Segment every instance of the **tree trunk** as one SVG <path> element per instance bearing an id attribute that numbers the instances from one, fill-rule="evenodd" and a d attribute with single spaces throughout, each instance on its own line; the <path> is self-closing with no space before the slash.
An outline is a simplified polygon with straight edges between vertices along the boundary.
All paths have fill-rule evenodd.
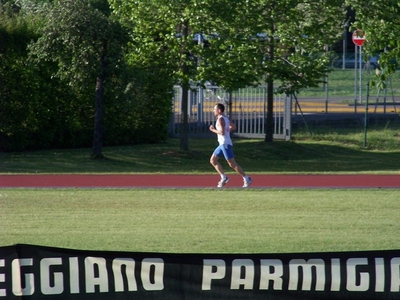
<path id="1" fill-rule="evenodd" d="M 265 142 L 273 142 L 274 125 L 273 114 L 274 89 L 274 85 L 273 78 L 272 76 L 269 76 L 267 82 L 267 110 L 266 131 Z M 272 63 L 274 60 L 274 44 L 275 42 L 273 34 L 271 39 L 270 37 L 269 55 L 269 59 Z"/>
<path id="2" fill-rule="evenodd" d="M 181 116 L 180 139 L 180 149 L 185 151 L 189 150 L 189 140 L 188 133 L 189 135 L 188 120 L 188 100 L 189 82 L 183 81 L 182 83 Z M 183 61 L 181 67 L 182 72 L 184 77 L 188 78 L 189 71 L 188 67 L 185 61 Z M 185 39 L 188 38 L 189 32 L 188 28 L 189 24 L 187 20 L 183 25 L 183 35 Z M 181 50 L 184 55 L 187 55 L 187 51 L 185 48 Z"/>
<path id="3" fill-rule="evenodd" d="M 269 80 L 267 83 L 267 114 L 266 127 L 266 131 L 265 142 L 273 142 L 274 125 L 273 112 L 274 89 L 273 84 L 273 80 Z"/>
<path id="4" fill-rule="evenodd" d="M 181 116 L 180 138 L 180 149 L 185 151 L 189 150 L 189 140 L 188 136 L 189 132 L 188 127 L 188 90 L 189 90 L 188 86 L 184 84 L 182 87 Z"/>
<path id="5" fill-rule="evenodd" d="M 102 152 L 103 140 L 103 134 L 104 112 L 104 91 L 105 71 L 107 66 L 106 57 L 106 52 L 107 42 L 104 40 L 103 45 L 102 54 L 100 60 L 100 71 L 97 79 L 95 93 L 95 104 L 94 127 L 94 131 L 92 151 L 91 158 L 95 159 L 99 159 L 103 158 Z"/>

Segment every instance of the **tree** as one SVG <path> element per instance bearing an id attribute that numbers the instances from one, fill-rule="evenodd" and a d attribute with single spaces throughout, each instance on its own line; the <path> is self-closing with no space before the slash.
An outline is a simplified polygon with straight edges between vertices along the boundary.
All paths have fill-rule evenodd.
<path id="1" fill-rule="evenodd" d="M 217 70 L 222 74 L 227 74 L 231 81 L 241 79 L 248 84 L 256 83 L 263 79 L 267 84 L 267 119 L 265 140 L 269 142 L 273 140 L 273 96 L 274 92 L 293 94 L 307 87 L 316 86 L 323 81 L 328 69 L 330 53 L 326 51 L 326 46 L 332 44 L 340 38 L 343 30 L 342 26 L 345 16 L 345 9 L 342 0 L 305 1 L 291 0 L 228 1 L 217 1 L 221 7 L 217 10 L 209 10 L 218 13 L 210 16 L 209 20 L 214 23 L 217 31 L 223 33 L 219 41 L 222 49 L 230 49 L 221 54 L 221 61 L 214 59 L 207 61 L 209 72 Z M 215 81 L 234 87 L 238 87 L 220 77 Z M 230 68 L 230 63 L 239 66 L 243 69 L 239 70 Z M 230 74 L 230 69 L 241 76 Z M 222 7 L 230 8 L 224 11 Z M 209 50 L 214 51 L 211 46 Z"/>
<path id="2" fill-rule="evenodd" d="M 197 48 L 202 47 L 193 39 L 196 32 L 200 32 L 198 15 L 199 17 L 202 13 L 201 1 L 196 1 L 184 0 L 180 1 L 160 0 L 143 0 L 137 1 L 111 0 L 110 2 L 115 13 L 127 27 L 131 27 L 134 33 L 131 38 L 131 58 L 144 65 L 154 65 L 167 70 L 173 82 L 182 86 L 181 117 L 180 148 L 183 150 L 189 150 L 188 139 L 188 92 L 191 82 L 196 81 L 196 67 L 197 63 L 196 58 Z"/>
<path id="3" fill-rule="evenodd" d="M 289 94 L 299 93 L 301 89 L 316 86 L 322 82 L 329 71 L 328 67 L 330 59 L 330 54 L 326 48 L 341 38 L 342 30 L 342 25 L 344 21 L 345 11 L 343 1 L 339 0 L 306 1 L 300 0 L 285 0 L 281 1 L 269 0 L 262 0 L 263 16 L 271 16 L 265 19 L 264 32 L 269 36 L 278 38 L 277 42 L 273 39 L 269 39 L 268 52 L 268 59 L 265 67 L 266 79 L 269 85 L 268 100 L 267 130 L 266 141 L 273 141 L 272 132 L 273 128 L 272 117 L 272 83 L 277 79 L 281 82 L 277 90 Z"/>
<path id="4" fill-rule="evenodd" d="M 31 40 L 37 39 L 35 23 L 33 15 L 26 14 L 25 6 L 19 5 L 22 3 L 15 1 L 7 1 L 0 5 L 0 99 L 1 106 L 0 113 L 0 151 L 17 151 L 30 149 L 34 150 L 46 147 L 59 128 L 54 123 L 49 126 L 58 116 L 53 110 L 55 102 L 47 101 L 50 97 L 54 99 L 59 97 L 61 91 L 57 86 L 57 80 L 51 86 L 46 78 L 50 73 L 50 67 L 45 66 L 37 73 L 37 66 L 28 63 L 28 55 L 27 46 Z"/>
<path id="5" fill-rule="evenodd" d="M 214 1 L 188 0 L 179 1 L 161 0 L 151 0 L 133 1 L 111 0 L 112 6 L 115 12 L 124 22 L 128 26 L 132 26 L 135 34 L 132 38 L 133 54 L 137 60 L 143 63 L 159 64 L 163 67 L 169 69 L 174 82 L 182 86 L 181 112 L 180 149 L 189 150 L 188 137 L 188 91 L 192 83 L 200 85 L 209 80 L 214 81 L 229 90 L 233 90 L 244 87 L 257 79 L 256 73 L 251 64 L 247 64 L 247 68 L 243 67 L 243 61 L 247 58 L 254 60 L 253 56 L 249 54 L 240 46 L 243 42 L 240 38 L 232 34 L 229 24 L 235 17 L 234 11 L 239 8 L 238 1 L 225 1 L 223 8 Z M 228 19 L 219 18 L 221 12 L 225 15 Z M 214 22 L 213 16 L 217 16 Z"/>
<path id="6" fill-rule="evenodd" d="M 250 85 L 254 85 L 264 80 L 268 83 L 268 105 L 266 141 L 273 141 L 273 102 L 274 84 L 278 79 L 280 83 L 276 90 L 280 92 L 293 93 L 310 86 L 315 86 L 322 81 L 328 71 L 329 55 L 325 50 L 326 46 L 337 40 L 341 37 L 345 11 L 342 0 L 306 1 L 292 0 L 260 0 L 256 1 L 206 0 L 143 0 L 139 1 L 111 0 L 113 9 L 126 24 L 134 28 L 135 35 L 133 39 L 137 58 L 143 61 L 149 61 L 149 53 L 157 53 L 157 60 L 165 62 L 176 82 L 182 85 L 183 90 L 181 112 L 182 119 L 181 142 L 181 149 L 188 150 L 187 121 L 187 91 L 191 82 L 201 84 L 210 79 L 230 91 Z"/>
<path id="7" fill-rule="evenodd" d="M 118 22 L 113 21 L 109 16 L 107 11 L 101 11 L 94 6 L 107 9 L 106 1 L 74 0 L 56 0 L 44 10 L 45 21 L 40 31 L 40 38 L 30 46 L 31 54 L 35 59 L 54 62 L 59 66 L 55 75 L 68 81 L 71 86 L 77 89 L 93 88 L 95 96 L 94 131 L 93 137 L 92 158 L 102 158 L 103 132 L 104 102 L 104 92 L 106 81 L 116 70 L 122 62 L 122 45 L 125 40 L 123 32 Z"/>
<path id="8" fill-rule="evenodd" d="M 366 39 L 363 45 L 364 55 L 367 57 L 373 56 L 380 52 L 379 62 L 380 68 L 376 73 L 380 87 L 385 87 L 388 76 L 396 71 L 400 57 L 400 39 L 397 37 L 400 30 L 399 16 L 400 12 L 400 7 L 397 1 L 387 0 L 379 0 L 369 1 L 366 5 L 365 1 L 359 0 L 347 0 L 346 2 L 356 13 L 356 22 L 350 25 L 352 29 L 361 29 L 365 34 Z"/>

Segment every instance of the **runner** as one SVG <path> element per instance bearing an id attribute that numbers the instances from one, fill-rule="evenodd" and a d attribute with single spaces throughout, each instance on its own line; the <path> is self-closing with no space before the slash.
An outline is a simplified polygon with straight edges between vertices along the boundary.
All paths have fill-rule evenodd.
<path id="1" fill-rule="evenodd" d="M 236 126 L 224 115 L 225 107 L 223 104 L 219 103 L 214 106 L 213 112 L 217 119 L 215 127 L 211 124 L 209 130 L 216 134 L 217 134 L 219 145 L 214 151 L 210 159 L 210 162 L 221 176 L 221 180 L 218 182 L 217 187 L 222 187 L 229 182 L 229 178 L 225 174 L 221 165 L 219 162 L 220 157 L 224 156 L 229 166 L 242 176 L 244 181 L 243 187 L 245 188 L 249 187 L 253 180 L 250 178 L 236 162 L 234 158 L 233 148 L 233 144 L 230 135 L 230 131 L 236 129 Z"/>

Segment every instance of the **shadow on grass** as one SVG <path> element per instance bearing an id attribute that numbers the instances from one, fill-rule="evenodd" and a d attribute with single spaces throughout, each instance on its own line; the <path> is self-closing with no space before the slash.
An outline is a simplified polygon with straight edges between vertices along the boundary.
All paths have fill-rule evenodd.
<path id="1" fill-rule="evenodd" d="M 171 139 L 166 142 L 158 144 L 117 147 L 105 147 L 103 153 L 106 159 L 98 160 L 90 160 L 90 149 L 55 150 L 31 152 L 25 153 L 0 153 L 0 173 L 6 173 L 163 173 L 215 173 L 214 169 L 209 163 L 209 159 L 216 145 L 216 140 L 204 139 L 190 139 L 189 151 L 179 151 L 179 140 Z M 400 151 L 372 151 L 350 145 L 340 145 L 319 141 L 305 142 L 301 141 L 291 142 L 276 141 L 272 143 L 266 143 L 261 140 L 234 140 L 234 149 L 236 160 L 247 173 L 264 173 L 359 172 L 399 172 L 398 159 L 400 155 Z M 231 172 L 224 160 L 220 161 L 225 170 Z"/>

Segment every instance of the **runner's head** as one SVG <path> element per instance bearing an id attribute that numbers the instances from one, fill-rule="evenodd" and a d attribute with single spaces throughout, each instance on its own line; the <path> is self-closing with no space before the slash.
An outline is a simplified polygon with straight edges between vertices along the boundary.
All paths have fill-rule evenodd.
<path id="1" fill-rule="evenodd" d="M 219 110 L 220 108 L 221 112 L 224 112 L 225 108 L 225 106 L 221 103 L 217 103 L 216 105 L 218 108 Z"/>
<path id="2" fill-rule="evenodd" d="M 225 107 L 223 104 L 219 103 L 217 103 L 214 107 L 213 112 L 214 110 L 214 113 L 216 116 L 224 113 Z"/>

